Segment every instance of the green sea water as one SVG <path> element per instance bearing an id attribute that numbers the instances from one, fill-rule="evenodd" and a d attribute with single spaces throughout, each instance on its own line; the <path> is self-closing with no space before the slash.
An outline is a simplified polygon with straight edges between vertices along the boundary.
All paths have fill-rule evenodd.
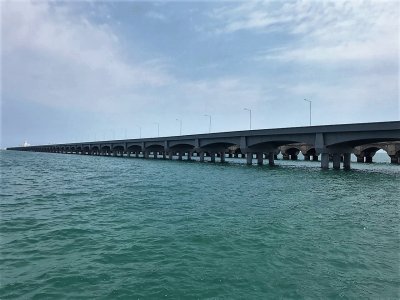
<path id="1" fill-rule="evenodd" d="M 399 215 L 400 167 L 386 163 L 352 164 L 353 171 L 320 170 L 318 162 L 278 161 L 276 167 L 246 166 L 242 160 L 230 160 L 225 164 L 167 161 L 162 160 L 1 151 L 0 299 L 275 299 L 400 299 L 400 226 Z"/>

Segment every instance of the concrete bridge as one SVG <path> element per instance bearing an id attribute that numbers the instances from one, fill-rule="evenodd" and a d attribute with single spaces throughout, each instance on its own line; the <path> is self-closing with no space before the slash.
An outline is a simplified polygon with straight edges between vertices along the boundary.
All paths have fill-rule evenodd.
<path id="1" fill-rule="evenodd" d="M 391 163 L 400 164 L 400 155 L 399 157 L 400 149 L 400 142 L 394 142 L 390 143 L 377 143 L 359 146 L 355 147 L 353 152 L 357 158 L 357 162 L 362 162 L 371 163 L 374 156 L 378 150 L 384 150 L 388 154 L 391 159 Z"/>
<path id="2" fill-rule="evenodd" d="M 270 165 L 273 165 L 277 155 L 281 150 L 285 158 L 297 156 L 299 150 L 292 144 L 302 145 L 298 147 L 307 159 L 317 160 L 321 154 L 321 168 L 328 169 L 330 158 L 333 162 L 333 169 L 339 169 L 343 162 L 343 169 L 350 169 L 350 156 L 354 148 L 369 144 L 375 144 L 385 142 L 400 142 L 400 121 L 386 122 L 349 124 L 317 126 L 239 131 L 179 136 L 137 139 L 114 140 L 63 144 L 43 145 L 8 148 L 10 150 L 96 155 L 131 156 L 147 158 L 151 155 L 156 159 L 160 154 L 165 159 L 172 159 L 177 154 L 178 160 L 182 160 L 184 155 L 191 161 L 193 155 L 199 155 L 200 162 L 204 162 L 206 156 L 210 158 L 211 162 L 215 162 L 217 157 L 223 163 L 227 153 L 233 156 L 239 156 L 246 157 L 247 164 L 251 165 L 255 156 L 258 164 L 262 165 L 265 157 Z M 399 160 L 400 154 L 399 149 L 395 145 L 391 155 Z M 366 149 L 360 147 L 360 151 L 365 157 Z"/>
<path id="3" fill-rule="evenodd" d="M 357 158 L 357 162 L 361 162 L 372 163 L 373 156 L 375 155 L 378 150 L 384 150 L 391 159 L 391 163 L 396 164 L 400 164 L 400 159 L 399 155 L 400 151 L 400 142 L 393 141 L 395 142 L 387 142 L 368 144 L 354 147 L 352 152 Z M 279 147 L 280 152 L 282 155 L 284 160 L 297 160 L 300 153 L 304 156 L 304 160 L 314 160 L 318 161 L 318 156 L 313 145 L 297 143 Z M 332 159 L 331 155 L 329 159 Z"/>

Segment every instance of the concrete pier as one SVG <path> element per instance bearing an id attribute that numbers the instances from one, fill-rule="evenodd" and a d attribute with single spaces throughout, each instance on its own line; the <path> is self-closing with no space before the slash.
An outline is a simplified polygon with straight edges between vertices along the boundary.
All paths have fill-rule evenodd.
<path id="1" fill-rule="evenodd" d="M 261 166 L 262 164 L 263 166 L 263 153 L 261 152 L 259 152 L 256 154 L 257 158 L 257 164 Z"/>
<path id="2" fill-rule="evenodd" d="M 351 166 L 351 153 L 344 153 L 343 156 L 343 168 L 346 170 L 350 170 Z"/>
<path id="3" fill-rule="evenodd" d="M 275 157 L 274 152 L 269 152 L 268 154 L 268 158 L 269 166 L 274 166 L 275 164 L 274 159 Z"/>
<path id="4" fill-rule="evenodd" d="M 204 162 L 204 158 L 205 154 L 204 151 L 201 151 L 200 154 L 200 159 L 199 157 L 200 162 Z"/>
<path id="5" fill-rule="evenodd" d="M 248 152 L 246 156 L 247 160 L 246 162 L 247 164 L 248 165 L 252 165 L 253 155 L 253 153 L 249 152 L 249 154 Z"/>
<path id="6" fill-rule="evenodd" d="M 156 159 L 160 154 L 164 158 L 173 159 L 173 154 L 177 154 L 180 161 L 185 154 L 190 161 L 192 156 L 199 155 L 200 161 L 204 161 L 204 157 L 209 155 L 213 163 L 217 154 L 221 162 L 225 162 L 226 153 L 229 158 L 238 157 L 246 158 L 246 163 L 252 165 L 253 154 L 256 154 L 257 164 L 262 165 L 264 157 L 270 166 L 274 165 L 278 154 L 282 153 L 283 159 L 297 160 L 301 152 L 305 160 L 318 161 L 318 155 L 321 155 L 321 169 L 329 169 L 329 157 L 331 155 L 334 169 L 340 169 L 341 159 L 343 163 L 343 169 L 349 169 L 351 164 L 350 155 L 354 153 L 358 161 L 372 163 L 375 153 L 381 149 L 389 155 L 391 163 L 400 164 L 400 121 L 393 122 L 384 122 L 301 127 L 237 131 L 193 135 L 135 139 L 113 140 L 20 147 L 12 147 L 7 150 L 43 152 L 66 154 L 77 154 L 81 155 L 131 157 L 143 157 L 148 159 L 150 154 Z M 366 140 L 370 144 L 365 144 Z"/>
<path id="7" fill-rule="evenodd" d="M 334 153 L 333 156 L 333 169 L 340 169 L 341 155 L 337 153 Z"/>
<path id="8" fill-rule="evenodd" d="M 225 162 L 225 152 L 223 151 L 221 152 L 220 153 L 220 162 L 223 163 Z"/>
<path id="9" fill-rule="evenodd" d="M 210 152 L 211 162 L 214 163 L 215 163 L 216 159 L 215 156 L 216 158 L 216 153 L 212 152 L 211 154 Z"/>
<path id="10" fill-rule="evenodd" d="M 321 156 L 321 168 L 323 169 L 327 169 L 325 170 L 329 169 L 329 153 L 322 153 Z"/>

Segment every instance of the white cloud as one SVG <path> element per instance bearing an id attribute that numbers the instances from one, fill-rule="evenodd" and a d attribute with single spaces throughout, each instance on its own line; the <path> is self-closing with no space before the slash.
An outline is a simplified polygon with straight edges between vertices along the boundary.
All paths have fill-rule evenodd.
<path id="1" fill-rule="evenodd" d="M 174 37 L 176 26 L 165 26 L 159 16 L 146 16 L 160 19 L 150 29 L 126 17 L 126 6 L 117 3 L 110 5 L 93 5 L 92 9 L 80 11 L 81 5 L 55 2 L 20 2 L 2 1 L 2 100 L 9 103 L 17 99 L 16 105 L 29 107 L 58 114 L 54 116 L 43 115 L 43 119 L 68 115 L 70 125 L 78 122 L 83 130 L 94 132 L 109 132 L 111 127 L 131 128 L 139 125 L 143 126 L 143 136 L 154 134 L 154 120 L 162 124 L 162 134 L 176 134 L 176 117 L 184 120 L 184 133 L 199 132 L 199 128 L 208 129 L 208 123 L 203 114 L 213 114 L 213 130 L 232 130 L 248 128 L 248 116 L 243 107 L 253 108 L 254 127 L 299 126 L 308 112 L 302 99 L 306 97 L 314 100 L 315 121 L 319 123 L 331 123 L 390 119 L 399 112 L 398 65 L 398 8 L 391 2 L 312 2 L 308 1 L 272 2 L 244 2 L 227 4 L 211 13 L 212 19 L 202 17 L 196 25 L 201 29 L 196 37 L 189 32 L 191 21 L 186 12 L 179 20 L 179 25 L 188 24 L 179 35 Z M 20 108 L 14 111 L 2 112 L 27 127 L 32 126 L 18 120 Z M 206 26 L 216 28 L 218 35 L 205 34 Z M 64 123 L 56 132 L 71 130 Z M 7 123 L 4 130 L 12 132 L 14 125 Z M 221 53 L 229 53 L 221 65 Z M 135 27 L 140 33 L 131 34 L 130 30 Z M 77 120 L 75 116 L 84 116 L 86 120 Z M 253 53 L 257 55 L 248 60 L 244 59 Z M 359 68 L 360 64 L 366 62 L 368 66 Z M 133 40 L 133 36 L 141 37 L 139 41 Z M 142 10 L 141 17 L 149 10 Z"/>
<path id="2" fill-rule="evenodd" d="M 66 6 L 51 5 L 46 2 L 9 2 L 2 2 L 2 24 L 3 28 L 2 43 L 3 47 L 2 51 L 3 69 L 7 75 L 3 79 L 3 93 L 10 99 L 20 98 L 25 100 L 57 106 L 73 106 L 91 110 L 98 110 L 103 111 L 112 110 L 111 102 L 121 102 L 132 101 L 140 88 L 146 87 L 150 88 L 162 86 L 173 80 L 162 68 L 153 63 L 139 62 L 132 62 L 125 56 L 119 44 L 119 39 L 107 25 L 95 25 L 86 18 L 73 16 Z"/>
<path id="3" fill-rule="evenodd" d="M 399 1 L 303 1 L 302 0 L 284 3 L 265 1 L 253 1 L 236 6 L 229 6 L 215 10 L 211 16 L 220 23 L 217 33 L 234 33 L 241 30 L 251 30 L 259 33 L 276 32 L 290 37 L 291 43 L 276 51 L 267 49 L 255 58 L 269 60 L 274 59 L 290 61 L 319 61 L 336 62 L 352 60 L 371 60 L 376 59 L 389 61 L 398 60 L 399 44 Z"/>

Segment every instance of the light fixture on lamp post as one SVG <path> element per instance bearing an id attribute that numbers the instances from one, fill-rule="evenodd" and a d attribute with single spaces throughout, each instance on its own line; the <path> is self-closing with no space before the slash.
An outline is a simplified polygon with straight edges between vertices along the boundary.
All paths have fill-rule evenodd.
<path id="1" fill-rule="evenodd" d="M 209 117 L 209 133 L 211 133 L 211 124 L 212 120 L 211 122 L 212 118 L 211 115 L 206 114 L 203 116 L 208 117 Z"/>
<path id="2" fill-rule="evenodd" d="M 177 119 L 175 120 L 180 122 L 180 135 L 182 135 L 182 120 L 181 119 Z"/>
<path id="3" fill-rule="evenodd" d="M 309 103 L 309 126 L 311 126 L 312 122 L 312 101 L 310 100 L 305 99 L 303 100 Z"/>
<path id="4" fill-rule="evenodd" d="M 250 126 L 250 131 L 252 127 L 252 113 L 251 109 L 245 108 L 244 109 L 244 110 L 249 111 Z"/>
<path id="5" fill-rule="evenodd" d="M 157 137 L 159 137 L 159 130 L 160 124 L 157 122 L 153 123 L 157 125 Z"/>

